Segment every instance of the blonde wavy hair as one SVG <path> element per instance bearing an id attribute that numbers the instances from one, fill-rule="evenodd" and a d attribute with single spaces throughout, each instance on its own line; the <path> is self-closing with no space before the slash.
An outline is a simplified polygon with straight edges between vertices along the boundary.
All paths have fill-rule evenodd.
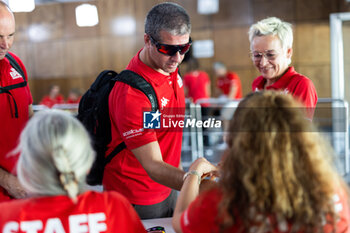
<path id="1" fill-rule="evenodd" d="M 327 223 L 332 225 L 334 230 L 335 223 L 330 219 L 337 219 L 332 200 L 336 187 L 343 185 L 342 178 L 334 170 L 330 147 L 321 137 L 310 121 L 306 119 L 300 104 L 289 95 L 270 91 L 250 93 L 239 105 L 230 124 L 230 133 L 227 139 L 229 147 L 222 168 L 222 177 L 220 182 L 224 195 L 219 207 L 222 212 L 226 213 L 226 219 L 222 225 L 222 230 L 235 223 L 235 219 L 238 215 L 243 223 L 243 232 L 260 232 L 271 231 L 283 221 L 292 223 L 292 232 L 301 230 L 305 232 L 321 232 L 327 216 Z M 269 216 L 276 217 L 276 223 L 265 224 Z"/>

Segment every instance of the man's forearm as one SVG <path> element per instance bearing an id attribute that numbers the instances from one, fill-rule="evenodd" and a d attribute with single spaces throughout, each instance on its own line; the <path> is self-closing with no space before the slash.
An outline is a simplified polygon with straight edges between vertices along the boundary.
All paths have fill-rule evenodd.
<path id="1" fill-rule="evenodd" d="M 169 187 L 173 189 L 180 190 L 182 186 L 183 182 L 183 176 L 185 172 L 181 169 L 173 166 L 163 161 L 162 156 L 158 142 L 154 141 L 142 146 L 132 150 L 133 153 L 139 161 L 145 170 L 152 180 L 165 186 Z"/>
<path id="2" fill-rule="evenodd" d="M 146 170 L 151 179 L 158 183 L 176 190 L 180 190 L 182 186 L 183 182 L 183 177 L 185 173 L 183 170 L 168 164 L 162 161 L 158 161 L 160 162 L 156 162 L 152 165 L 153 169 L 148 169 L 149 171 Z"/>
<path id="3" fill-rule="evenodd" d="M 17 198 L 23 198 L 27 196 L 27 194 L 19 182 L 16 176 L 13 175 L 2 168 L 0 168 L 0 186 L 4 188 L 12 197 Z"/>
<path id="4" fill-rule="evenodd" d="M 0 186 L 6 189 L 7 191 L 8 187 L 8 182 L 7 182 L 9 178 L 10 175 L 11 174 L 7 172 L 7 171 L 0 167 Z"/>

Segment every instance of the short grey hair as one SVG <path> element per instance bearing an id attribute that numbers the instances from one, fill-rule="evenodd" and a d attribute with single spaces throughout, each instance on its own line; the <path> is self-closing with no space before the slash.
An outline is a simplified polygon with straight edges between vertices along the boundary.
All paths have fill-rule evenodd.
<path id="1" fill-rule="evenodd" d="M 146 17 L 145 24 L 145 33 L 157 40 L 161 39 L 159 35 L 160 31 L 163 30 L 168 32 L 173 35 L 181 35 L 190 34 L 191 28 L 190 18 L 184 8 L 179 5 L 175 3 L 170 2 L 166 2 L 157 5 L 152 8 L 149 12 Z"/>
<path id="2" fill-rule="evenodd" d="M 293 35 L 292 26 L 290 23 L 286 22 L 283 21 L 278 18 L 274 17 L 271 17 L 267 18 L 257 22 L 257 23 L 252 25 L 249 30 L 249 40 L 251 44 L 255 36 L 277 35 L 281 42 L 282 48 L 285 49 L 292 48 L 293 40 Z"/>
<path id="3" fill-rule="evenodd" d="M 20 157 L 17 166 L 17 171 L 19 180 L 22 185 L 30 194 L 39 195 L 67 195 L 74 200 L 79 193 L 83 192 L 86 185 L 85 180 L 94 160 L 95 153 L 92 148 L 89 136 L 83 125 L 75 118 L 70 113 L 58 110 L 43 110 L 35 114 L 26 126 L 21 134 L 19 146 L 17 148 L 20 152 Z"/>
<path id="4" fill-rule="evenodd" d="M 225 69 L 226 71 L 227 68 L 225 64 L 221 62 L 217 61 L 218 62 L 214 62 L 213 65 L 214 70 Z"/>

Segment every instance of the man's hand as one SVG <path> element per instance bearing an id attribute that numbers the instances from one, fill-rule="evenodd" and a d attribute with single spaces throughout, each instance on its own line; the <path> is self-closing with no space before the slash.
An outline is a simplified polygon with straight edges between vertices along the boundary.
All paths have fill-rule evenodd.
<path id="1" fill-rule="evenodd" d="M 30 119 L 34 114 L 34 111 L 31 103 L 28 107 L 28 115 Z"/>
<path id="2" fill-rule="evenodd" d="M 213 177 L 218 176 L 217 167 L 212 164 L 207 160 L 203 157 L 200 157 L 192 163 L 189 169 L 189 171 L 194 170 L 196 170 L 202 178 L 207 177 Z"/>

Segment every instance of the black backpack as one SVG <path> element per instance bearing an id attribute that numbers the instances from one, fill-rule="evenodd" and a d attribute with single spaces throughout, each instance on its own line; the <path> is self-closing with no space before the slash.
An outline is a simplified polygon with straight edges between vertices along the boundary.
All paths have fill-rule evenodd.
<path id="1" fill-rule="evenodd" d="M 14 104 L 15 112 L 15 118 L 18 118 L 18 111 L 17 104 L 14 98 L 14 97 L 10 91 L 10 90 L 22 87 L 25 87 L 27 84 L 24 73 L 20 66 L 14 58 L 8 52 L 5 56 L 9 61 L 11 66 L 22 76 L 23 80 L 23 82 L 7 86 L 4 87 L 0 86 L 0 94 L 5 93 L 11 96 Z"/>
<path id="2" fill-rule="evenodd" d="M 104 167 L 121 151 L 126 147 L 124 142 L 120 143 L 109 155 L 105 156 L 107 146 L 111 141 L 111 124 L 109 116 L 109 112 L 108 97 L 116 81 L 119 81 L 127 84 L 143 92 L 147 96 L 151 103 L 152 111 L 156 111 L 158 107 L 157 97 L 153 88 L 143 77 L 129 70 L 125 70 L 118 74 L 114 71 L 110 70 L 106 70 L 101 72 L 85 94 L 81 98 L 79 105 L 77 118 L 81 121 L 91 136 L 93 146 L 96 152 L 96 158 L 86 180 L 89 185 L 100 185 L 102 182 Z"/>

